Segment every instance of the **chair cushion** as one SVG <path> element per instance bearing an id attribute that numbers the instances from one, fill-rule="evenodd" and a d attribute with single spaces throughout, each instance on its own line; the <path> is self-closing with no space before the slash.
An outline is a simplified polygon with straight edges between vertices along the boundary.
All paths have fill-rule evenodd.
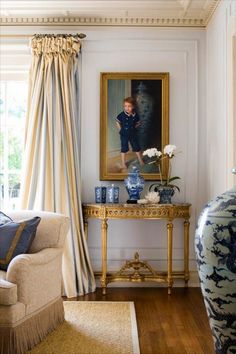
<path id="1" fill-rule="evenodd" d="M 41 219 L 40 217 L 31 218 L 33 219 L 17 222 L 12 221 L 4 224 L 0 226 L 0 269 L 6 270 L 11 260 L 17 255 L 27 253 L 35 236 L 37 227 Z"/>
<path id="2" fill-rule="evenodd" d="M 16 304 L 17 300 L 17 285 L 12 283 L 5 280 L 0 280 L 0 305 L 12 305 Z"/>
<path id="3" fill-rule="evenodd" d="M 23 319 L 26 315 L 26 308 L 24 304 L 19 302 L 18 302 L 15 304 L 10 306 L 0 305 L 0 314 L 1 312 L 0 321 L 0 328 L 6 326 L 14 326 L 16 323 L 17 322 Z"/>

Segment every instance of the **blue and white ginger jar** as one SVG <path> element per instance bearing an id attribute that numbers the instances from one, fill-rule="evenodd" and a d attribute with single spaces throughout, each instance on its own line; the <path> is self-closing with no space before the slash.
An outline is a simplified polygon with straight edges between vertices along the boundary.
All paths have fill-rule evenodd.
<path id="1" fill-rule="evenodd" d="M 214 341 L 215 349 L 217 354 L 225 354 L 236 353 L 236 187 L 228 191 L 217 197 L 206 206 L 199 219 L 195 239 L 195 245 L 197 258 L 198 270 L 201 284 L 201 288 L 209 320 Z"/>
<path id="2" fill-rule="evenodd" d="M 144 183 L 144 179 L 141 175 L 140 177 L 139 170 L 138 171 L 137 167 L 133 167 L 132 170 L 132 172 L 130 172 L 124 182 L 125 182 L 126 189 L 129 195 L 129 200 L 133 201 L 138 200 L 140 199 L 140 195 L 144 187 L 145 181 Z"/>

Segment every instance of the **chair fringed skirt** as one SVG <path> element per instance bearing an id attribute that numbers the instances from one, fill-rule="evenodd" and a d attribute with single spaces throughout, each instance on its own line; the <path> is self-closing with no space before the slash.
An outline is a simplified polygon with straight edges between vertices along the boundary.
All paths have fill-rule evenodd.
<path id="1" fill-rule="evenodd" d="M 14 325 L 0 325 L 0 342 L 1 354 L 24 354 L 28 350 L 32 349 L 36 345 L 42 341 L 47 335 L 58 327 L 64 320 L 64 315 L 63 302 L 61 298 L 59 298 L 48 306 L 32 314 L 28 318 L 27 316 L 21 321 L 14 323 Z"/>

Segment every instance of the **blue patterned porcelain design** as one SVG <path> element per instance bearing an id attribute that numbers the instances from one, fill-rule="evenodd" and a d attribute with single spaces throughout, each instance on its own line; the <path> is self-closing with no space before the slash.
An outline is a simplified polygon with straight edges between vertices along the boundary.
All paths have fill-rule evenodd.
<path id="1" fill-rule="evenodd" d="M 171 204 L 171 199 L 174 194 L 175 193 L 174 188 L 166 186 L 159 186 L 155 188 L 155 191 L 159 192 L 160 198 L 159 204 Z"/>
<path id="2" fill-rule="evenodd" d="M 107 187 L 107 202 L 110 203 L 119 203 L 119 187 L 112 185 Z"/>
<path id="3" fill-rule="evenodd" d="M 95 187 L 95 202 L 98 203 L 106 203 L 106 187 Z"/>
<path id="4" fill-rule="evenodd" d="M 129 199 L 133 201 L 138 200 L 140 199 L 140 195 L 144 187 L 145 181 L 144 183 L 144 179 L 141 175 L 140 177 L 139 171 L 136 167 L 132 167 L 132 172 L 130 172 L 124 182 L 125 182 L 126 189 L 129 195 Z"/>
<path id="5" fill-rule="evenodd" d="M 225 354 L 236 353 L 236 188 L 235 188 L 219 196 L 208 204 L 202 212 L 198 222 L 195 239 L 195 245 L 197 258 L 198 270 L 201 284 L 201 288 L 213 336 L 215 348 L 217 354 Z"/>
<path id="6" fill-rule="evenodd" d="M 138 134 L 139 140 L 141 147 L 142 151 L 148 148 L 150 142 L 149 137 L 149 133 L 151 128 L 154 105 L 155 103 L 152 96 L 148 93 L 148 88 L 143 81 L 140 81 L 136 91 L 137 91 L 136 98 L 137 105 L 137 109 L 140 119 L 142 123 L 139 128 L 138 130 Z"/>

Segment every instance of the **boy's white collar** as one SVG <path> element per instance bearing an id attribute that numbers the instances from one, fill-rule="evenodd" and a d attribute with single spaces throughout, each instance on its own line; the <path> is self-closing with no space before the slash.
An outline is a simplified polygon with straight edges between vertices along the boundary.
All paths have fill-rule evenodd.
<path id="1" fill-rule="evenodd" d="M 131 116 L 133 116 L 133 118 L 136 114 L 136 112 L 135 112 L 132 114 L 133 113 L 129 114 L 124 110 L 124 112 L 126 115 L 130 117 Z"/>

